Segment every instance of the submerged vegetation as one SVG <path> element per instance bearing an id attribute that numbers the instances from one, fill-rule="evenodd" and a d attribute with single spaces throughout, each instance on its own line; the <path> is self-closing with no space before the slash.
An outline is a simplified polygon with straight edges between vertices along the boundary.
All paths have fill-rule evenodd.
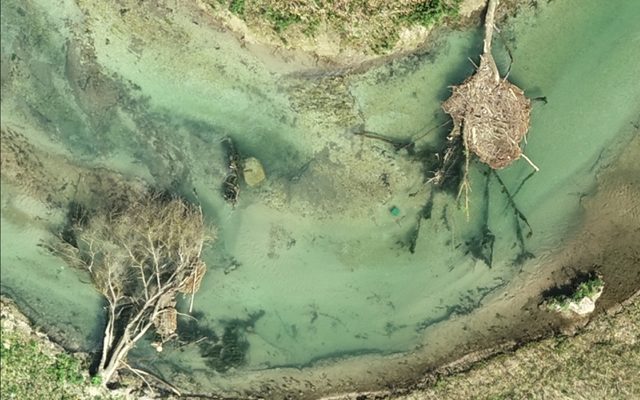
<path id="1" fill-rule="evenodd" d="M 429 28 L 447 18 L 457 16 L 461 0 L 414 0 L 395 2 L 380 0 L 357 0 L 344 2 L 329 0 L 308 0 L 293 2 L 266 0 L 209 0 L 209 4 L 216 10 L 225 9 L 242 19 L 253 28 L 270 30 L 286 44 L 288 38 L 298 35 L 314 38 L 322 30 L 338 36 L 341 41 L 354 47 L 367 49 L 377 53 L 384 53 L 394 47 L 403 29 L 419 26 Z"/>
<path id="2" fill-rule="evenodd" d="M 146 374 L 142 371 L 131 367 L 127 359 L 127 352 L 138 343 L 138 346 L 142 346 L 136 341 L 145 336 L 149 338 L 155 334 L 155 347 L 160 350 L 164 344 L 166 353 L 167 348 L 178 342 L 177 340 L 170 340 L 178 334 L 178 339 L 187 339 L 181 336 L 180 327 L 177 322 L 176 295 L 181 292 L 193 295 L 205 271 L 204 263 L 201 261 L 200 252 L 204 240 L 202 210 L 181 199 L 154 194 L 137 198 L 126 198 L 116 204 L 111 204 L 107 208 L 91 209 L 76 203 L 69 214 L 70 223 L 60 234 L 64 243 L 56 247 L 57 251 L 65 255 L 70 264 L 74 265 L 84 272 L 83 273 L 104 297 L 104 313 L 107 314 L 106 329 L 104 330 L 104 349 L 95 349 L 98 352 L 93 369 L 97 374 L 92 378 L 90 384 L 101 385 L 117 379 L 117 370 L 130 370 L 137 374 Z M 315 276 L 299 268 L 295 272 L 302 270 L 304 281 L 312 284 L 309 287 L 301 286 L 297 289 L 304 295 L 300 296 L 301 303 L 295 304 L 296 297 L 287 292 L 287 303 L 268 302 L 270 298 L 277 297 L 281 293 L 281 287 L 292 288 L 291 282 L 302 283 L 303 279 L 296 281 L 293 270 L 288 267 L 286 257 L 272 263 L 283 267 L 276 271 L 269 270 L 268 267 L 258 265 L 253 270 L 251 264 L 256 259 L 266 260 L 266 251 L 263 251 L 266 247 L 257 247 L 257 241 L 251 241 L 248 246 L 256 250 L 250 254 L 255 257 L 240 258 L 247 265 L 248 274 L 244 275 L 244 269 L 236 281 L 240 283 L 230 291 L 222 291 L 214 293 L 217 297 L 213 300 L 216 304 L 207 310 L 209 312 L 217 307 L 226 312 L 223 305 L 245 305 L 241 303 L 246 300 L 265 300 L 264 307 L 269 310 L 268 317 L 271 318 L 275 314 L 282 322 L 283 354 L 298 352 L 303 353 L 299 349 L 305 350 L 305 347 L 295 347 L 313 336 L 322 339 L 323 348 L 326 340 L 326 349 L 333 345 L 332 341 L 341 344 L 350 338 L 342 334 L 338 323 L 344 325 L 346 332 L 352 331 L 361 324 L 364 336 L 354 336 L 359 340 L 365 340 L 368 333 L 373 339 L 365 344 L 376 343 L 374 329 L 369 328 L 368 314 L 363 313 L 363 319 L 356 319 L 356 313 L 344 313 L 342 308 L 331 308 L 333 304 L 326 306 L 323 303 L 320 306 L 313 304 L 312 312 L 300 311 L 294 308 L 297 305 L 306 306 L 305 302 L 317 294 L 308 288 L 321 288 L 317 293 L 319 299 L 326 297 L 327 292 L 321 284 L 323 282 L 320 278 L 316 282 Z M 245 322 L 244 320 L 230 319 L 221 324 L 222 328 L 216 331 L 187 326 L 184 332 L 193 334 L 191 344 L 197 348 L 205 359 L 204 364 L 215 371 L 205 371 L 204 367 L 199 365 L 199 370 L 191 372 L 202 373 L 207 377 L 219 376 L 219 373 L 231 371 L 249 361 L 255 362 L 255 353 L 248 357 L 249 339 L 257 341 L 258 345 L 254 347 L 259 355 L 261 342 L 268 333 L 278 330 L 278 323 L 275 317 L 258 326 L 257 332 L 254 331 L 254 321 Z M 407 285 L 400 278 L 401 286 L 394 287 L 392 278 L 384 282 L 385 289 L 388 289 L 388 293 L 394 295 L 399 292 L 404 295 L 406 293 L 410 295 L 400 297 L 401 300 L 408 300 L 404 302 L 399 302 L 390 296 L 388 298 L 385 297 L 388 294 L 381 290 L 379 294 L 373 285 L 370 285 L 376 292 L 367 298 L 367 308 L 375 312 L 384 309 L 388 314 L 394 316 L 387 321 L 382 333 L 389 337 L 403 335 L 402 329 L 412 326 L 395 321 L 395 317 L 400 316 L 404 308 L 403 305 L 412 303 L 413 298 L 425 299 L 425 294 L 436 298 L 437 290 L 432 291 L 427 289 L 436 288 L 441 281 L 435 279 L 441 274 L 437 268 L 432 268 L 434 274 L 417 275 L 413 269 L 410 270 L 412 277 L 418 285 L 423 276 L 434 277 L 433 282 L 422 282 L 432 284 L 431 286 L 420 284 L 416 295 L 412 296 Z M 490 267 L 493 259 L 493 248 L 496 235 L 503 232 L 496 230 L 495 234 L 489 228 L 489 185 L 494 176 L 504 189 L 504 192 L 513 208 L 517 225 L 517 235 L 522 248 L 522 257 L 530 255 L 524 250 L 524 237 L 530 235 L 531 229 L 525 217 L 515 205 L 513 199 L 518 189 L 512 195 L 494 171 L 486 174 L 482 207 L 476 207 L 482 215 L 478 235 L 471 238 L 465 244 L 469 252 L 476 259 L 483 260 Z M 46 375 L 28 376 L 32 374 L 29 369 L 26 373 L 27 378 L 20 378 L 20 384 L 8 387 L 15 387 L 15 391 L 10 393 L 19 398 L 30 398 L 38 395 L 40 398 L 56 398 L 54 395 L 30 392 L 29 390 L 40 383 L 39 378 L 58 383 L 51 388 L 52 392 L 61 387 L 89 384 L 89 379 L 84 371 L 89 367 L 87 362 L 80 362 L 75 358 L 58 354 L 52 360 L 41 363 L 47 367 L 44 370 Z M 601 346 L 610 352 L 609 355 L 619 355 L 617 352 L 624 352 L 622 361 L 611 361 L 611 368 L 608 363 L 606 366 L 618 373 L 621 362 L 626 371 L 637 372 L 638 353 L 637 339 L 628 340 L 624 346 L 615 346 L 610 344 L 620 338 L 604 336 L 604 340 L 591 342 L 594 346 Z M 461 231 L 450 228 L 456 221 L 452 220 L 450 225 L 447 219 L 447 207 L 451 202 L 439 203 L 437 199 L 434 207 L 433 191 L 429 192 L 429 197 L 419 213 L 415 232 L 410 240 L 409 251 L 414 252 L 420 227 L 420 221 L 432 218 L 442 218 L 443 223 L 436 227 L 451 233 L 451 237 Z M 37 353 L 20 351 L 20 346 L 13 346 L 11 343 L 2 342 L 2 371 L 20 371 L 19 367 L 14 367 L 22 362 L 41 362 Z M 284 35 L 290 30 L 295 31 L 296 26 L 305 23 L 301 18 L 273 9 L 261 9 L 262 14 L 276 33 Z M 268 235 L 270 240 L 279 235 L 280 237 L 268 244 L 279 251 L 277 246 L 285 247 L 282 244 L 289 240 L 288 245 L 290 247 L 296 244 L 292 234 L 280 234 L 280 225 L 269 227 L 271 230 L 257 231 L 264 224 L 255 223 L 249 227 L 265 237 Z M 225 179 L 225 199 L 235 204 L 238 198 L 238 169 L 236 163 L 229 163 L 229 166 L 236 165 L 234 168 L 229 168 Z M 347 266 L 351 266 L 355 257 L 359 257 L 361 253 L 359 247 L 340 238 L 338 245 L 341 247 L 333 247 L 333 242 L 331 249 L 339 248 L 341 260 Z M 243 244 L 247 237 L 243 235 L 237 218 L 228 224 L 239 229 L 231 229 L 228 238 L 235 237 L 234 242 L 228 241 L 229 257 L 244 255 L 239 248 L 232 246 L 236 243 Z M 461 305 L 446 307 L 446 318 L 468 312 L 481 304 L 479 300 L 476 304 L 475 299 L 481 296 L 468 295 L 460 303 Z M 276 292 L 276 296 L 261 296 L 261 292 L 252 286 L 243 284 L 253 279 L 261 284 L 269 282 L 272 277 L 274 281 L 278 278 L 293 277 L 291 281 L 282 280 L 274 287 L 280 290 Z M 313 232 L 314 236 L 311 242 L 303 242 L 296 231 L 295 236 L 303 244 L 299 247 L 308 245 L 304 250 L 313 246 L 314 249 L 322 249 L 324 238 L 334 239 L 333 233 L 335 230 L 328 231 L 324 237 L 320 234 L 324 232 Z M 562 366 L 569 367 L 569 375 L 578 369 L 579 373 L 587 376 L 583 381 L 589 379 L 590 367 L 585 370 L 582 365 L 573 365 L 572 363 L 581 363 L 581 358 L 571 358 L 567 355 L 568 362 Z M 332 296 L 329 300 L 346 299 L 348 302 L 335 302 L 338 306 L 349 305 L 354 306 L 358 312 L 366 307 L 360 307 L 357 301 L 352 301 L 351 297 L 342 295 L 343 292 L 333 291 L 329 293 Z M 557 365 L 561 364 L 552 362 L 546 364 L 546 369 L 536 370 L 536 379 L 566 372 L 558 369 Z M 526 391 L 521 387 L 510 388 L 496 395 L 506 398 L 528 396 L 525 395 L 533 393 L 535 397 L 536 391 Z M 410 208 L 399 202 L 399 206 L 394 205 L 388 209 L 389 222 L 391 217 L 403 217 L 410 213 Z M 463 133 L 452 139 L 460 152 L 446 165 L 459 165 L 463 156 Z M 244 15 L 247 12 L 249 1 L 233 0 L 229 5 L 230 12 Z M 598 285 L 585 284 L 577 287 L 575 293 L 567 296 L 580 298 L 583 295 L 588 296 Z M 416 20 L 406 19 L 413 24 L 420 24 L 423 20 L 425 24 L 431 23 L 434 14 L 430 14 L 428 6 L 421 16 L 416 16 Z M 218 174 L 209 174 L 206 180 L 208 189 L 213 184 L 217 190 L 222 172 L 211 167 Z M 180 179 L 181 175 L 178 174 L 162 174 L 163 168 L 153 168 L 152 165 L 141 161 L 142 164 L 147 165 L 155 178 L 162 175 L 169 175 L 171 179 Z M 629 383 L 622 379 L 615 379 L 616 375 L 605 375 L 608 381 L 619 391 L 619 384 Z M 305 179 L 309 178 L 308 182 L 315 184 L 320 181 L 313 175 L 304 175 L 301 171 L 296 176 L 296 182 L 299 178 L 304 183 Z M 217 202 L 206 202 L 208 209 L 215 209 L 210 217 L 219 219 L 222 223 L 225 220 L 216 211 Z M 184 170 L 189 171 L 195 164 L 189 164 L 192 158 L 188 148 L 184 153 Z M 389 180 L 386 172 L 380 175 L 380 181 L 385 183 L 391 193 L 402 193 L 395 190 L 396 186 L 389 186 Z M 283 314 L 283 319 L 275 311 L 282 308 L 283 303 L 288 307 L 290 303 L 295 313 Z M 500 370 L 501 382 L 504 382 L 504 376 L 514 371 L 511 363 L 505 363 L 504 369 Z M 193 168 L 193 175 L 185 175 L 197 183 L 200 189 L 202 175 Z M 461 274 L 470 278 L 472 285 L 480 285 L 479 275 L 471 275 L 465 271 Z M 462 327 L 471 338 L 477 333 L 477 326 L 471 325 Z M 172 141 L 164 141 L 163 136 L 159 134 L 152 139 L 160 138 L 158 147 L 171 147 Z M 359 277 L 367 278 L 375 275 L 360 275 L 360 271 L 344 271 L 349 277 Z M 564 339 L 554 342 L 558 346 L 553 349 L 563 352 L 567 348 Z M 274 224 L 281 224 L 286 227 L 291 222 L 288 219 L 275 220 L 281 216 L 275 213 Z M 425 240 L 432 240 L 427 234 L 433 233 L 434 244 L 441 236 L 436 236 L 434 231 L 423 231 Z M 228 318 L 234 317 L 240 308 L 229 307 Z M 455 172 L 449 167 L 443 168 L 442 173 L 446 178 Z M 262 121 L 250 121 L 261 129 L 267 129 L 270 125 L 261 123 Z M 144 111 L 145 118 L 149 119 L 157 118 L 158 114 Z M 449 396 L 449 398 L 471 398 L 476 393 L 472 392 L 462 396 Z M 307 23 L 304 30 L 321 25 L 312 21 Z M 208 166 L 215 165 L 215 158 L 213 156 L 206 158 Z M 210 151 L 206 143 L 194 141 L 197 146 Z M 351 382 L 350 372 L 345 369 L 344 382 Z M 252 196 L 268 195 L 267 193 L 248 193 L 247 199 L 250 201 Z M 254 385 L 270 395 L 269 386 Z M 457 288 L 453 285 L 450 287 L 442 285 L 446 292 L 453 292 Z M 327 278 L 335 279 L 330 273 L 319 268 L 321 275 L 327 275 Z M 571 351 L 579 351 L 579 355 L 589 354 L 580 348 L 571 348 Z M 363 299 L 368 294 L 361 290 L 356 299 Z M 346 324 L 341 319 L 329 313 L 337 310 L 341 318 L 345 318 Z M 302 265 L 297 257 L 300 253 L 292 252 L 297 265 Z M 393 41 L 380 41 L 383 47 L 392 45 Z M 371 378 L 381 382 L 380 375 L 371 373 Z M 288 193 L 295 200 L 300 193 L 293 191 Z M 445 306 L 449 302 L 442 299 L 436 307 Z M 333 201 L 331 193 L 321 193 L 330 201 Z M 368 289 L 367 280 L 361 279 L 363 289 Z M 149 150 L 141 145 L 136 149 L 143 153 Z M 492 327 L 487 329 L 486 337 L 493 336 Z M 332 188 L 339 180 L 328 180 L 331 185 L 326 186 Z M 606 354 L 597 354 L 603 357 L 595 361 L 607 361 Z M 435 252 L 428 254 L 436 260 L 440 254 Z M 612 393 L 605 393 L 596 397 L 607 398 L 607 394 L 610 398 Z M 538 393 L 546 394 L 548 388 L 540 388 Z M 614 394 L 631 398 L 628 392 Z M 287 368 L 284 372 L 294 374 L 294 368 Z M 345 149 L 338 146 L 335 153 L 337 155 Z M 252 274 L 261 268 L 266 274 Z M 430 321 L 424 324 L 424 329 L 436 322 Z M 391 385 L 395 383 L 391 378 L 383 381 Z M 447 249 L 450 243 L 452 250 L 457 243 L 446 242 Z M 291 385 L 291 396 L 295 397 L 294 390 L 298 389 Z M 309 327 L 309 335 L 306 337 L 304 327 Z M 171 158 L 172 164 L 178 164 L 175 160 L 182 157 Z M 373 252 L 367 255 L 373 258 L 379 254 Z M 16 263 L 16 269 L 26 265 L 22 263 Z M 238 386 L 232 386 L 231 390 L 243 390 Z M 336 216 L 341 216 L 338 205 L 336 208 Z M 430 307 L 421 307 L 420 312 L 425 312 Z M 630 329 L 625 330 L 637 336 L 637 332 Z M 362 197 L 376 199 L 367 193 Z M 185 354 L 185 357 L 192 357 L 195 352 Z M 156 362 L 155 353 L 149 363 Z M 286 379 L 287 385 L 296 378 Z M 338 283 L 350 283 L 348 278 Z M 164 123 L 170 119 L 170 114 L 163 120 Z M 535 321 L 526 320 L 532 327 Z M 185 186 L 193 181 L 185 179 Z M 453 179 L 458 187 L 460 179 Z M 16 179 L 27 180 L 16 174 Z M 449 276 L 458 276 L 459 270 Z M 271 259 L 275 251 L 267 254 Z M 263 348 L 269 349 L 270 344 L 265 344 Z M 230 299 L 227 304 L 220 299 Z M 36 111 L 39 108 L 37 104 L 32 108 Z M 244 286 L 251 290 L 241 291 Z M 337 333 L 335 340 L 330 334 Z M 236 216 L 244 211 L 237 210 Z M 231 278 L 232 283 L 236 277 L 234 274 Z M 34 282 L 27 280 L 27 286 Z M 217 313 L 210 313 L 217 319 Z M 307 347 L 313 350 L 313 343 Z M 433 0 L 430 4 L 441 3 Z M 350 165 L 346 162 L 339 167 Z M 443 344 L 442 353 L 447 349 Z M 70 175 L 64 171 L 60 175 Z M 497 267 L 493 272 L 501 272 Z M 229 286 L 226 281 L 221 286 Z M 526 296 L 530 292 L 522 290 Z M 253 304 L 259 301 L 246 301 Z M 216 108 L 214 102 L 210 109 Z M 175 96 L 183 101 L 184 97 Z M 341 172 L 340 168 L 336 168 L 337 173 Z M 395 271 L 383 272 L 396 274 Z M 401 377 L 408 380 L 411 376 Z M 309 390 L 316 391 L 311 385 Z M 86 27 L 79 25 L 88 31 L 91 31 Z M 47 125 L 47 129 L 56 125 Z M 289 210 L 293 214 L 297 209 Z M 248 213 L 243 215 L 248 217 L 252 215 Z M 368 240 L 371 237 L 367 233 L 366 238 Z M 240 264 L 234 264 L 229 270 Z M 51 187 L 51 182 L 44 180 Z M 529 318 L 525 313 L 523 319 Z M 17 352 L 12 355 L 9 350 Z M 534 353 L 532 358 L 538 360 Z M 318 257 L 317 261 L 325 261 Z M 380 245 L 381 250 L 387 250 Z M 314 323 L 320 314 L 320 319 Z M 597 371 L 597 365 L 592 368 Z M 446 396 L 438 396 L 439 398 L 446 398 Z M 135 111 L 143 114 L 142 110 Z M 624 335 L 625 329 L 620 330 Z M 139 364 L 134 367 L 142 368 Z M 201 153 L 194 153 L 194 157 Z M 607 276 L 607 283 L 609 284 L 609 277 Z M 189 323 L 195 321 L 190 318 Z M 483 331 L 478 334 L 484 336 Z M 207 340 L 200 340 L 205 336 Z M 25 347 L 24 350 L 29 350 L 29 347 Z M 631 358 L 630 355 L 635 355 L 635 358 Z M 221 379 L 227 378 L 224 374 Z M 290 204 L 285 202 L 287 208 Z M 218 115 L 214 114 L 213 120 Z M 377 318 L 372 318 L 375 323 Z M 477 384 L 472 389 L 478 388 Z M 566 389 L 561 394 L 566 394 Z M 399 309 L 396 311 L 396 303 Z M 526 369 L 526 363 L 522 369 Z M 304 369 L 302 373 L 308 373 Z M 361 249 L 366 251 L 367 247 Z M 368 364 L 363 366 L 369 368 Z M 313 21 L 320 21 L 320 18 Z M 54 187 L 55 191 L 59 186 Z M 428 268 L 419 269 L 422 271 Z M 331 383 L 326 382 L 330 387 Z M 316 242 L 316 237 L 320 239 Z M 334 289 L 337 285 L 332 285 Z M 255 315 L 259 318 L 259 313 Z M 446 344 L 446 340 L 441 343 Z M 18 252 L 19 257 L 22 253 Z M 73 303 L 69 306 L 74 307 Z M 5 397 L 4 391 L 2 397 Z M 528 228 L 529 233 L 525 229 Z"/>
<path id="3" fill-rule="evenodd" d="M 233 319 L 229 321 L 223 321 L 224 327 L 220 336 L 214 330 L 200 323 L 199 320 L 202 314 L 194 312 L 192 316 L 196 319 L 184 319 L 178 321 L 177 332 L 177 340 L 169 344 L 170 347 L 184 348 L 186 346 L 197 346 L 200 355 L 208 367 L 220 373 L 242 366 L 246 362 L 246 358 L 249 347 L 249 343 L 246 337 L 246 333 L 253 330 L 256 322 L 265 314 L 264 309 L 254 313 L 249 314 L 246 319 Z"/>

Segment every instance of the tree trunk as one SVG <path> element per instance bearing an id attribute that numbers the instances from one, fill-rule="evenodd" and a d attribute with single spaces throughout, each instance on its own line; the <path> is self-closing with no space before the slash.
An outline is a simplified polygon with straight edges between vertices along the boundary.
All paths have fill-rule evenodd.
<path id="1" fill-rule="evenodd" d="M 491 53 L 492 36 L 494 28 L 495 10 L 498 4 L 499 0 L 489 0 L 488 2 L 487 11 L 485 19 L 485 31 L 484 44 L 483 51 L 485 55 Z"/>

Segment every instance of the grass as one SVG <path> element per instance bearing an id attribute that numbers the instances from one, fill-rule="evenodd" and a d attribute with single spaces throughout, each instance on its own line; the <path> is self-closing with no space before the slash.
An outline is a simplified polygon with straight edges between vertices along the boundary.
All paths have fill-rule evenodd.
<path id="1" fill-rule="evenodd" d="M 338 37 L 342 46 L 347 46 L 382 55 L 394 48 L 399 39 L 401 30 L 418 26 L 429 28 L 457 15 L 459 6 L 462 0 L 401 0 L 397 1 L 377 0 L 355 0 L 345 1 L 323 0 L 300 0 L 295 2 L 271 0 L 207 0 L 214 10 L 225 9 L 244 20 L 251 29 L 277 38 L 284 43 L 294 43 L 298 40 L 312 40 L 322 33 L 327 33 L 333 37 Z"/>
<path id="2" fill-rule="evenodd" d="M 428 27 L 438 22 L 445 17 L 450 16 L 456 16 L 458 13 L 458 7 L 460 2 L 448 2 L 444 0 L 430 0 L 432 1 L 417 3 L 410 12 L 401 16 L 401 18 L 411 24 L 417 24 Z"/>
<path id="3" fill-rule="evenodd" d="M 636 297 L 616 315 L 602 314 L 574 337 L 560 336 L 528 344 L 518 350 L 496 356 L 474 366 L 468 371 L 456 375 L 440 377 L 430 388 L 394 400 L 503 399 L 640 399 L 640 391 L 640 345 L 640 297 Z"/>
<path id="4" fill-rule="evenodd" d="M 274 30 L 279 34 L 283 32 L 290 26 L 293 24 L 301 22 L 301 17 L 295 14 L 280 10 L 272 8 L 267 8 L 264 12 L 264 17 L 271 23 Z"/>
<path id="5" fill-rule="evenodd" d="M 2 329 L 2 346 L 0 350 L 0 362 L 2 373 L 2 382 L 0 393 L 1 399 L 74 399 L 78 397 L 79 386 L 87 383 L 87 379 L 80 361 L 64 353 L 54 355 L 45 350 L 42 344 L 33 339 L 27 338 L 16 332 L 8 332 Z"/>
<path id="6" fill-rule="evenodd" d="M 232 0 L 230 4 L 229 5 L 229 11 L 239 16 L 243 16 L 244 15 L 245 7 L 245 0 Z"/>
<path id="7" fill-rule="evenodd" d="M 54 349 L 45 339 L 22 329 L 16 329 L 13 324 L 5 324 L 5 304 L 3 300 L 3 318 L 1 330 L 0 363 L 1 378 L 0 383 L 0 399 L 35 400 L 73 400 L 80 399 L 103 400 L 115 400 L 119 397 L 98 394 L 100 382 L 90 378 L 87 372 L 88 367 L 83 362 L 71 355 Z"/>

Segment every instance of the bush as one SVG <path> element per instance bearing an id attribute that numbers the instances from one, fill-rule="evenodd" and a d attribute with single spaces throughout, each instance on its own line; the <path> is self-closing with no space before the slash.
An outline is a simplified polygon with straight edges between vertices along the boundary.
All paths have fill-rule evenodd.
<path id="1" fill-rule="evenodd" d="M 570 295 L 563 294 L 550 297 L 546 302 L 547 309 L 553 310 L 566 311 L 571 303 L 578 303 L 585 298 L 593 298 L 597 293 L 601 291 L 604 286 L 604 281 L 600 278 L 596 276 L 579 283 L 575 288 Z"/>

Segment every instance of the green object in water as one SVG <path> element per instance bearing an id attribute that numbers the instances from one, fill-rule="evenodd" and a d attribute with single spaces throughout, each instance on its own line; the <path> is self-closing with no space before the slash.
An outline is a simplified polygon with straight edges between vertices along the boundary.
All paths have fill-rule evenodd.
<path id="1" fill-rule="evenodd" d="M 398 207 L 394 206 L 390 208 L 390 212 L 393 216 L 397 216 L 396 217 L 400 215 L 400 211 Z"/>

